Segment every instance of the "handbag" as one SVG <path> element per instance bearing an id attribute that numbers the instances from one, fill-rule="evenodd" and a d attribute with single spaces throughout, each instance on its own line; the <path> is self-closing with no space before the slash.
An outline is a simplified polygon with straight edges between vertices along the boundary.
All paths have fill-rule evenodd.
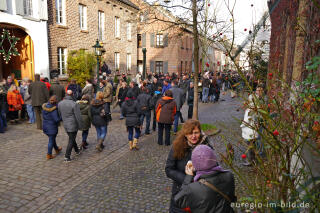
<path id="1" fill-rule="evenodd" d="M 199 182 L 205 185 L 214 191 L 217 192 L 225 199 L 229 202 L 232 203 L 232 200 L 224 193 L 212 184 L 203 179 L 200 179 Z"/>

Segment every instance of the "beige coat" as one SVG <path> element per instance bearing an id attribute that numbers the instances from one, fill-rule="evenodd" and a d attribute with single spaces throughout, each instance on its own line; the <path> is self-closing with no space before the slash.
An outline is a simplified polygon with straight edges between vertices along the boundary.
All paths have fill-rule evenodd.
<path id="1" fill-rule="evenodd" d="M 103 92 L 104 102 L 111 103 L 113 98 L 113 89 L 111 83 L 107 82 L 105 87 L 104 88 Z"/>

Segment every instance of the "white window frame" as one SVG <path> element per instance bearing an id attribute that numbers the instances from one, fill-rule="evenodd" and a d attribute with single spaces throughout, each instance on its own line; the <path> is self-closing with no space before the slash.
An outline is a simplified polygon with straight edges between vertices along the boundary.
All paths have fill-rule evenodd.
<path id="1" fill-rule="evenodd" d="M 115 52 L 114 55 L 114 63 L 115 71 L 119 71 L 120 69 L 120 53 L 119 52 Z"/>
<path id="2" fill-rule="evenodd" d="M 33 14 L 33 9 L 32 0 L 23 0 L 23 4 L 24 14 L 26 16 L 32 16 Z"/>
<path id="3" fill-rule="evenodd" d="M 130 41 L 132 40 L 132 23 L 131 22 L 127 22 L 127 40 Z"/>
<path id="4" fill-rule="evenodd" d="M 120 38 L 120 32 L 121 34 L 120 30 L 121 26 L 120 28 L 121 24 L 120 26 L 120 17 L 115 16 L 115 26 L 114 24 L 115 28 L 115 33 L 114 31 L 115 35 L 115 38 Z"/>
<path id="5" fill-rule="evenodd" d="M 164 65 L 163 61 L 156 61 L 155 64 L 155 72 L 157 73 L 161 73 L 159 72 L 163 73 L 164 69 L 163 71 Z"/>
<path id="6" fill-rule="evenodd" d="M 66 75 L 67 73 L 67 48 L 59 47 L 58 48 L 58 70 L 61 76 L 62 75 Z"/>
<path id="7" fill-rule="evenodd" d="M 100 41 L 106 40 L 105 39 L 104 34 L 105 30 L 104 26 L 105 20 L 105 15 L 103 11 L 98 11 L 98 37 Z"/>
<path id="8" fill-rule="evenodd" d="M 85 5 L 79 4 L 79 21 L 80 29 L 83 30 L 87 30 L 87 7 Z"/>
<path id="9" fill-rule="evenodd" d="M 163 47 L 164 45 L 163 38 L 163 34 L 156 34 L 156 46 L 159 47 Z"/>
<path id="10" fill-rule="evenodd" d="M 65 0 L 56 0 L 56 23 L 60 25 L 66 25 L 66 15 Z"/>
<path id="11" fill-rule="evenodd" d="M 127 72 L 130 72 L 131 70 L 131 61 L 132 57 L 131 59 L 131 53 L 127 53 Z"/>

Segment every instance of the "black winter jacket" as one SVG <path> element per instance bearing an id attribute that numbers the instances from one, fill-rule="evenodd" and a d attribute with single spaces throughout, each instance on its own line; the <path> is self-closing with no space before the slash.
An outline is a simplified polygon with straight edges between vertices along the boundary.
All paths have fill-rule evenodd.
<path id="1" fill-rule="evenodd" d="M 194 88 L 193 87 L 188 89 L 188 93 L 187 104 L 193 106 L 194 98 Z"/>
<path id="2" fill-rule="evenodd" d="M 150 113 L 150 112 L 152 108 L 152 98 L 149 94 L 145 93 L 140 93 L 137 98 L 138 109 L 140 113 L 141 114 Z"/>
<path id="3" fill-rule="evenodd" d="M 101 117 L 100 114 L 103 108 L 105 111 L 105 113 L 109 113 L 106 111 L 107 107 L 105 107 L 105 105 L 103 101 L 99 100 L 93 100 L 90 110 L 91 112 L 92 124 L 95 126 L 104 126 L 108 125 L 108 123 L 105 118 Z"/>
<path id="4" fill-rule="evenodd" d="M 180 208 L 184 208 L 189 207 L 192 213 L 232 213 L 234 212 L 230 205 L 231 203 L 225 199 L 222 195 L 205 185 L 199 182 L 192 182 L 194 176 L 186 175 L 182 187 L 181 191 L 174 197 L 174 201 L 176 205 Z M 224 172 L 217 171 L 207 175 L 203 175 L 199 178 L 205 180 L 209 183 L 212 184 L 231 199 L 232 203 L 236 201 L 235 192 L 235 187 L 234 176 L 230 171 Z"/>
<path id="5" fill-rule="evenodd" d="M 141 125 L 140 120 L 140 115 L 139 113 L 137 101 L 132 99 L 128 99 L 122 104 L 121 111 L 123 116 L 126 117 L 126 126 L 139 126 Z"/>

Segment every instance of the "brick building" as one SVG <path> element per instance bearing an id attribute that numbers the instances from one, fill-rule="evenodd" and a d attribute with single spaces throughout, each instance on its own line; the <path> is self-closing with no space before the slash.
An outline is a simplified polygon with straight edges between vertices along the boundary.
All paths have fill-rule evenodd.
<path id="1" fill-rule="evenodd" d="M 150 5 L 141 0 L 133 0 L 131 1 L 140 7 L 138 26 L 138 47 L 137 58 L 138 70 L 142 72 L 143 55 L 142 48 L 146 48 L 147 51 L 146 56 L 146 64 L 147 72 L 155 72 L 174 73 L 178 74 L 183 73 L 190 73 L 192 70 L 193 39 L 192 31 L 180 25 L 174 25 L 177 21 L 176 17 L 175 17 L 166 10 L 159 6 L 155 5 Z M 166 20 L 166 22 L 161 20 Z"/>
<path id="2" fill-rule="evenodd" d="M 66 73 L 66 62 L 68 51 L 82 49 L 89 51 L 93 51 L 92 47 L 95 43 L 98 38 L 105 50 L 102 61 L 104 60 L 113 73 L 125 72 L 130 73 L 136 73 L 137 52 L 136 19 L 139 8 L 128 0 L 95 0 L 48 0 L 48 27 L 49 49 L 50 70 L 58 70 L 62 76 Z"/>

